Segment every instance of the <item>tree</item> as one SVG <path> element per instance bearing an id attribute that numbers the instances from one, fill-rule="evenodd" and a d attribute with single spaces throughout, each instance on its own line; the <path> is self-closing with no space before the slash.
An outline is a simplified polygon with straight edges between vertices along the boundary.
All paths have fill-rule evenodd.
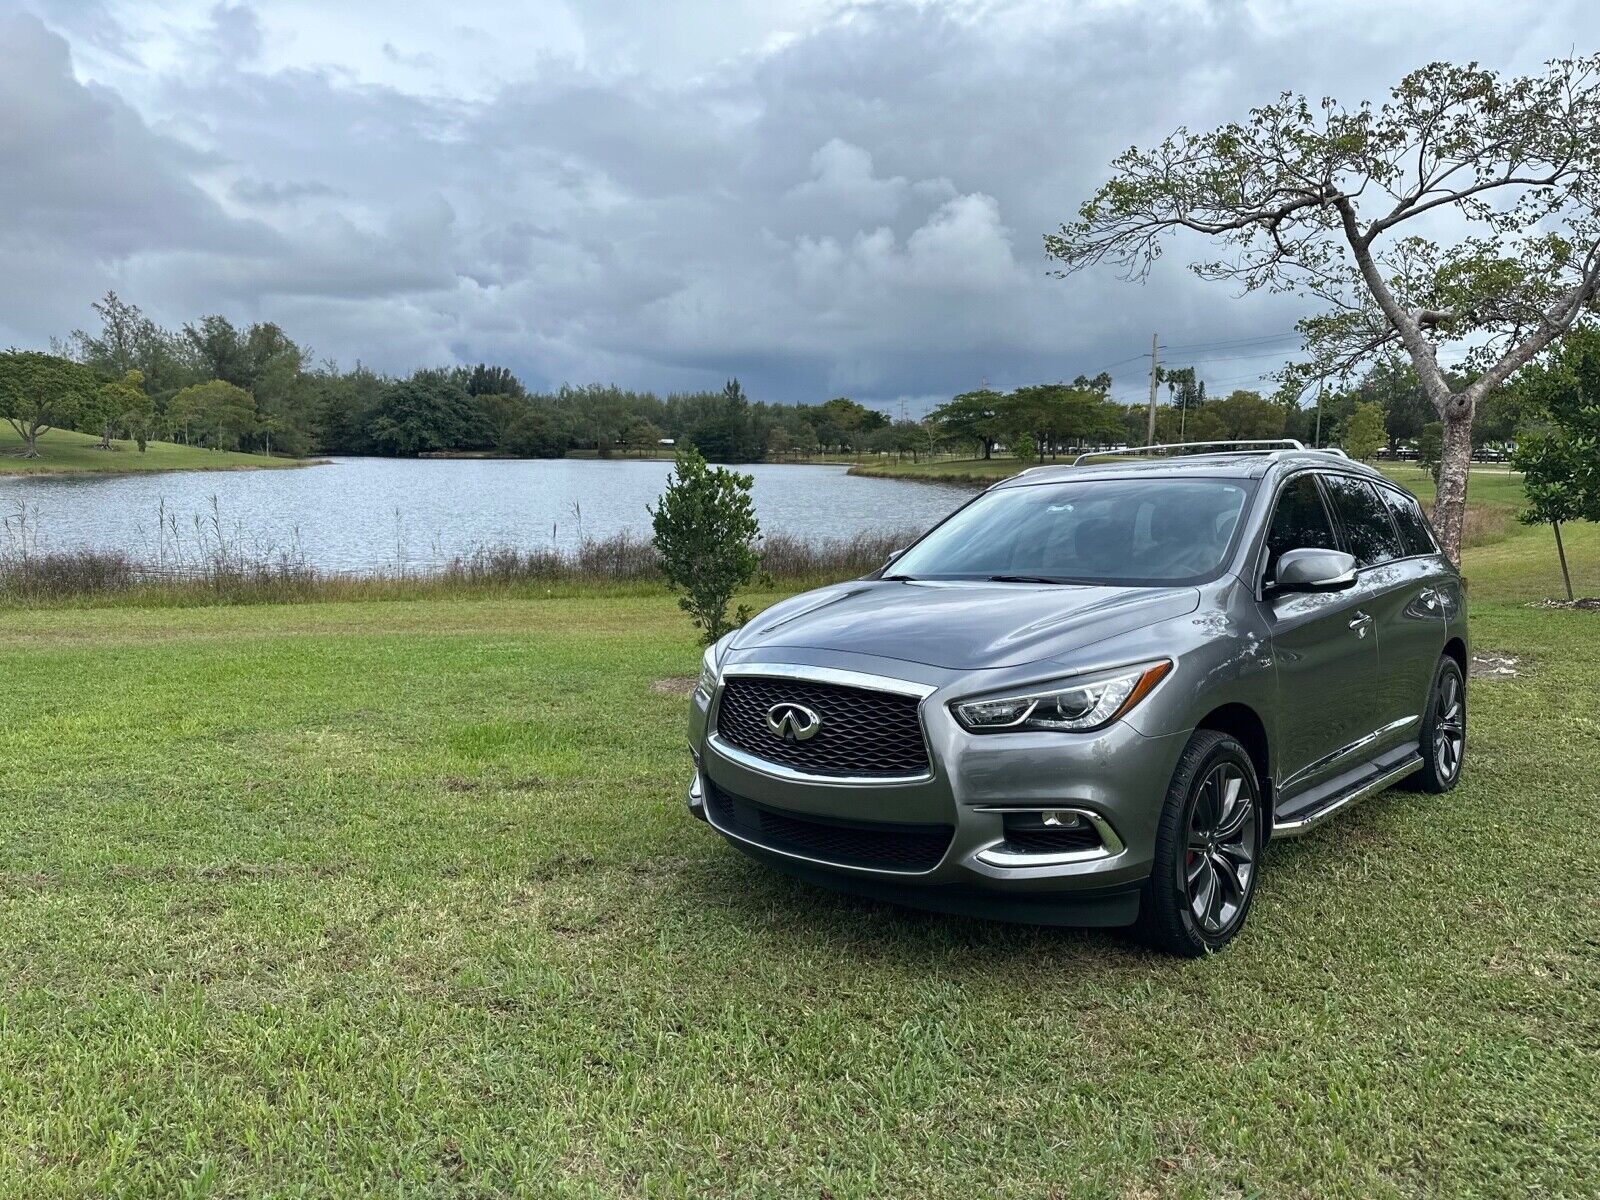
<path id="1" fill-rule="evenodd" d="M 1031 433 L 1024 431 L 1016 435 L 1012 440 L 1011 448 L 1014 456 L 1020 461 L 1028 461 L 1041 457 L 1039 444 Z"/>
<path id="2" fill-rule="evenodd" d="M 1365 373 L 1354 391 L 1355 402 L 1376 402 L 1384 409 L 1386 438 L 1391 455 L 1397 452 L 1400 442 L 1416 439 L 1425 425 L 1438 418 L 1412 367 L 1400 358 L 1392 356 L 1381 360 Z"/>
<path id="3" fill-rule="evenodd" d="M 12 349 L 0 354 L 0 414 L 23 441 L 22 458 L 39 458 L 38 437 L 50 429 L 71 424 L 79 411 L 94 396 L 95 382 L 92 372 L 67 359 L 44 353 Z"/>
<path id="4" fill-rule="evenodd" d="M 236 449 L 242 437 L 255 429 L 257 417 L 255 405 L 250 393 L 226 381 L 215 379 L 182 389 L 168 403 L 167 420 L 175 428 L 183 428 L 186 442 L 192 430 L 199 432 L 201 442 L 213 449 Z"/>
<path id="5" fill-rule="evenodd" d="M 709 465 L 692 445 L 679 449 L 666 489 L 652 513 L 655 546 L 661 557 L 661 568 L 670 586 L 684 593 L 678 601 L 709 645 L 750 617 L 749 607 L 741 605 L 730 622 L 726 611 L 736 591 L 757 578 L 761 563 L 753 544 L 760 532 L 751 497 L 752 477 Z"/>
<path id="6" fill-rule="evenodd" d="M 1287 413 L 1283 406 L 1265 398 L 1256 391 L 1237 389 L 1227 397 L 1207 402 L 1201 406 L 1201 412 L 1215 419 L 1222 439 L 1242 440 L 1279 438 L 1284 436 L 1285 424 Z"/>
<path id="7" fill-rule="evenodd" d="M 631 423 L 624 434 L 624 443 L 642 457 L 649 453 L 653 453 L 658 444 L 666 437 L 665 431 L 653 423 L 643 418 L 638 418 Z"/>
<path id="8" fill-rule="evenodd" d="M 1385 441 L 1384 411 L 1376 402 L 1365 402 L 1358 405 L 1346 426 L 1344 437 L 1344 449 L 1353 458 L 1364 461 L 1371 461 Z"/>
<path id="9" fill-rule="evenodd" d="M 1382 106 L 1345 107 L 1330 99 L 1316 105 L 1289 93 L 1236 122 L 1199 135 L 1181 129 L 1150 150 L 1131 149 L 1113 161 L 1114 176 L 1081 207 L 1079 219 L 1045 238 L 1064 275 L 1109 261 L 1136 277 L 1146 275 L 1172 231 L 1189 230 L 1217 240 L 1229 255 L 1192 266 L 1200 276 L 1241 286 L 1307 295 L 1328 309 L 1299 323 L 1310 359 L 1285 371 L 1302 379 L 1344 377 L 1381 353 L 1403 349 L 1445 430 L 1434 522 L 1451 557 L 1459 558 L 1476 405 L 1575 324 L 1600 291 L 1600 54 L 1553 60 L 1543 75 L 1503 78 L 1478 66 L 1435 62 L 1404 77 Z M 1455 388 L 1438 362 L 1445 350 L 1463 357 L 1473 381 Z M 1454 241 L 1435 240 L 1443 230 L 1461 230 Z"/>
<path id="10" fill-rule="evenodd" d="M 100 433 L 101 439 L 98 448 L 109 450 L 111 439 L 119 429 L 126 429 L 140 442 L 139 449 L 143 453 L 148 436 L 148 424 L 154 410 L 153 404 L 143 389 L 143 374 L 136 369 L 130 369 L 119 379 L 101 384 L 93 395 L 86 400 L 77 419 L 79 425 L 87 431 Z"/>
<path id="11" fill-rule="evenodd" d="M 416 457 L 423 453 L 453 449 L 466 445 L 481 428 L 478 415 L 465 390 L 445 373 L 422 371 L 405 381 L 393 383 L 384 389 L 369 425 L 371 443 L 381 453 L 401 457 Z"/>
<path id="12" fill-rule="evenodd" d="M 560 413 L 545 405 L 531 405 L 509 425 L 499 443 L 501 449 L 510 454 L 530 458 L 560 458 L 566 455 L 570 439 Z"/>
<path id="13" fill-rule="evenodd" d="M 1527 507 L 1518 517 L 1525 524 L 1548 524 L 1552 526 L 1567 599 L 1571 601 L 1574 597 L 1561 530 L 1562 524 L 1579 519 L 1600 520 L 1600 501 L 1585 478 L 1594 474 L 1592 448 L 1587 463 L 1579 441 L 1560 429 L 1547 432 L 1533 432 L 1523 436 L 1513 457 L 1514 466 L 1522 472 Z"/>
<path id="14" fill-rule="evenodd" d="M 1181 410 L 1191 410 L 1199 407 L 1206 401 L 1206 386 L 1203 380 L 1198 380 L 1195 367 L 1191 366 L 1180 368 L 1160 368 L 1159 378 L 1167 384 L 1170 405 Z"/>
<path id="15" fill-rule="evenodd" d="M 941 437 L 946 440 L 971 442 L 977 445 L 984 459 L 990 458 L 999 433 L 997 418 L 1005 398 L 1003 394 L 989 389 L 981 389 L 956 395 L 949 401 L 935 408 L 930 414 L 930 418 L 939 428 Z"/>
<path id="16" fill-rule="evenodd" d="M 1600 331 L 1588 327 L 1574 334 L 1544 361 L 1528 367 L 1516 381 L 1515 389 L 1519 403 L 1544 413 L 1546 422 L 1521 434 L 1512 464 L 1524 474 L 1524 491 L 1529 505 L 1520 518 L 1526 524 L 1551 524 L 1554 534 L 1568 600 L 1573 596 L 1560 525 L 1578 519 L 1600 522 Z"/>

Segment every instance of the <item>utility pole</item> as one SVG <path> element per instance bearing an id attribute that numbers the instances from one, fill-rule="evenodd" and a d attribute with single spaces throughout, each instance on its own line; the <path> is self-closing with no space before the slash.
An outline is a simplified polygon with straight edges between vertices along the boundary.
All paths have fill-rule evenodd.
<path id="1" fill-rule="evenodd" d="M 1322 379 L 1318 379 L 1318 393 L 1314 441 L 1314 448 L 1320 448 L 1321 442 L 1321 434 L 1323 391 Z"/>
<path id="2" fill-rule="evenodd" d="M 1147 431 L 1147 444 L 1154 445 L 1156 441 L 1156 406 L 1159 371 L 1158 348 L 1158 334 L 1152 333 L 1152 340 Z"/>

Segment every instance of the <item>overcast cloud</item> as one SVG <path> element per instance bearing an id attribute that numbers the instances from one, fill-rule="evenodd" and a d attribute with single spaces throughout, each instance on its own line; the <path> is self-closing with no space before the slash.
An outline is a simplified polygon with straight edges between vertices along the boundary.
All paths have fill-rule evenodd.
<path id="1" fill-rule="evenodd" d="M 390 0 L 386 3 L 0 0 L 0 343 L 38 346 L 90 320 L 89 303 L 112 287 L 169 325 L 209 312 L 277 321 L 320 356 L 397 371 L 444 362 L 503 361 L 536 387 L 597 380 L 662 390 L 716 385 L 737 374 L 756 398 L 796 401 L 846 394 L 891 410 L 904 398 L 913 412 L 964 388 L 1070 377 L 1114 364 L 1119 394 L 1134 394 L 1152 330 L 1222 391 L 1273 368 L 1282 342 L 1211 348 L 1212 343 L 1286 333 L 1302 310 L 1286 298 L 1240 297 L 1187 276 L 1181 243 L 1144 286 L 1103 274 L 1051 279 L 1040 241 L 1102 180 L 1108 158 L 1127 145 L 1230 118 L 1286 88 L 1359 100 L 1430 58 L 1475 59 L 1510 72 L 1600 41 L 1600 14 L 1591 0 L 1301 3 L 834 3 L 821 0 Z"/>

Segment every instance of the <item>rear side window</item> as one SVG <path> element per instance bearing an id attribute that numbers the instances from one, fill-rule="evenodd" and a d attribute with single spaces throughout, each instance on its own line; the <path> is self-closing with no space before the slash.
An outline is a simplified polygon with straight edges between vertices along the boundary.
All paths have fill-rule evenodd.
<path id="1" fill-rule="evenodd" d="M 1274 578 L 1278 559 L 1285 551 L 1305 548 L 1338 549 L 1338 543 L 1318 487 L 1312 475 L 1308 473 L 1295 477 L 1280 492 L 1267 540 L 1268 550 L 1267 578 Z"/>
<path id="2" fill-rule="evenodd" d="M 1408 555 L 1429 555 L 1438 553 L 1438 549 L 1418 503 L 1412 496 L 1383 487 L 1381 492 L 1392 514 L 1400 533 L 1405 550 Z"/>
<path id="3" fill-rule="evenodd" d="M 1360 567 L 1372 566 L 1404 556 L 1405 552 L 1385 505 L 1371 483 L 1348 476 L 1331 474 L 1323 476 L 1346 537 L 1348 552 L 1352 554 Z"/>

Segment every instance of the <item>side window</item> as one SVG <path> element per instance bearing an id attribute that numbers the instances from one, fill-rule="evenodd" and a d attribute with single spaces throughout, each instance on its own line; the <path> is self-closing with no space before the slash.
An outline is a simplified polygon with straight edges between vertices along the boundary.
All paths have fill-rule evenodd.
<path id="1" fill-rule="evenodd" d="M 1274 578 L 1278 557 L 1288 550 L 1305 548 L 1338 549 L 1338 544 L 1328 514 L 1313 476 L 1306 472 L 1294 478 L 1280 492 L 1267 539 L 1268 552 L 1267 579 Z"/>
<path id="2" fill-rule="evenodd" d="M 1348 476 L 1331 474 L 1323 476 L 1346 537 L 1348 550 L 1355 558 L 1359 567 L 1367 567 L 1402 557 L 1405 553 L 1386 506 L 1371 483 Z"/>
<path id="3" fill-rule="evenodd" d="M 1410 495 L 1387 488 L 1381 488 L 1381 493 L 1389 508 L 1401 535 L 1407 555 L 1429 555 L 1438 553 L 1438 547 L 1424 518 L 1417 500 Z"/>

